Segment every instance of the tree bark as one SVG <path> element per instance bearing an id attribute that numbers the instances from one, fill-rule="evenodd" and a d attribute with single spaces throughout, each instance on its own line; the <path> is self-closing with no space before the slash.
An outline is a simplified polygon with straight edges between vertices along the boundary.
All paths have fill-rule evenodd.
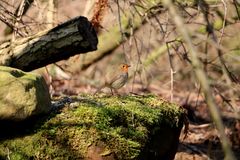
<path id="1" fill-rule="evenodd" d="M 8 66 L 20 69 L 24 71 L 30 71 L 47 65 L 70 57 L 80 53 L 84 53 L 96 50 L 97 48 L 98 41 L 96 33 L 90 22 L 84 17 L 80 16 L 66 22 L 50 30 L 43 31 L 29 37 L 18 39 L 12 42 L 6 42 L 0 45 L 0 65 Z"/>

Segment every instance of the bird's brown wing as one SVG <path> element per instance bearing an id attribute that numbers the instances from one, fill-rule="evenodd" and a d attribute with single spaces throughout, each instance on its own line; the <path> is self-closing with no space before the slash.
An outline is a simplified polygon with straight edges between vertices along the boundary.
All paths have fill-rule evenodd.
<path id="1" fill-rule="evenodd" d="M 112 83 L 113 83 L 121 77 L 121 75 L 115 75 L 108 83 L 107 81 L 107 86 L 105 87 L 111 87 Z"/>
<path id="2" fill-rule="evenodd" d="M 104 88 L 106 87 L 111 88 L 112 83 L 116 81 L 116 80 L 120 78 L 120 75 L 115 75 L 112 79 L 111 78 L 109 82 L 105 82 L 105 84 L 99 87 L 94 93 L 94 95 L 99 92 Z"/>

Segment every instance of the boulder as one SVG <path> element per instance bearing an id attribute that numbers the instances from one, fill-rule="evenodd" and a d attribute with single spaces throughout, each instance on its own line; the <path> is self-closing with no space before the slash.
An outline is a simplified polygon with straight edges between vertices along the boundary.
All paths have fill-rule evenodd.
<path id="1" fill-rule="evenodd" d="M 19 121 L 24 120 L 32 116 L 41 114 L 46 113 L 50 110 L 51 101 L 50 100 L 50 96 L 47 85 L 43 77 L 37 74 L 33 73 L 28 73 L 21 71 L 21 70 L 3 66 L 0 66 L 0 120 L 15 121 Z"/>
<path id="2" fill-rule="evenodd" d="M 6 133 L 7 137 L 0 140 L 0 159 L 6 159 L 10 157 L 9 159 L 72 159 L 95 160 L 173 160 L 178 146 L 180 132 L 183 126 L 183 120 L 185 113 L 183 109 L 177 105 L 168 102 L 153 95 L 135 96 L 131 95 L 121 96 L 95 95 L 86 95 L 71 96 L 71 103 L 67 102 L 66 106 L 55 112 L 52 112 L 43 119 L 38 118 L 32 126 L 26 125 L 25 130 L 22 128 L 13 136 L 14 132 Z M 0 133 L 7 132 L 5 128 Z M 17 126 L 23 126 L 22 124 Z"/>

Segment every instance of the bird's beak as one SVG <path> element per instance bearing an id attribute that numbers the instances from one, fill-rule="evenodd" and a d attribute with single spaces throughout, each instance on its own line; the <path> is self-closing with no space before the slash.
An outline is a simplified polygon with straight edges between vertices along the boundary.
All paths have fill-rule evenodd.
<path id="1" fill-rule="evenodd" d="M 129 67 L 131 67 L 131 65 L 126 65 Z"/>

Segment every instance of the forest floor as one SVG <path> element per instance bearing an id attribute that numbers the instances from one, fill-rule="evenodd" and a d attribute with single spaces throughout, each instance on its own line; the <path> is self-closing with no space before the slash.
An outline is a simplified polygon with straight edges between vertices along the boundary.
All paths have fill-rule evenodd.
<path id="1" fill-rule="evenodd" d="M 180 139 L 180 144 L 176 155 L 174 160 L 206 160 L 210 159 L 215 160 L 224 160 L 224 154 L 221 148 L 221 145 L 218 133 L 216 129 L 209 119 L 209 112 L 206 103 L 202 102 L 204 104 L 193 107 L 192 105 L 185 106 L 188 110 L 188 117 L 190 122 L 189 127 L 188 135 L 184 140 L 184 133 L 181 134 Z M 234 115 L 231 111 L 227 111 L 221 108 L 223 115 L 223 120 L 226 128 L 225 131 L 230 139 L 232 146 L 235 155 L 238 160 L 240 159 L 240 121 L 235 119 Z"/>

